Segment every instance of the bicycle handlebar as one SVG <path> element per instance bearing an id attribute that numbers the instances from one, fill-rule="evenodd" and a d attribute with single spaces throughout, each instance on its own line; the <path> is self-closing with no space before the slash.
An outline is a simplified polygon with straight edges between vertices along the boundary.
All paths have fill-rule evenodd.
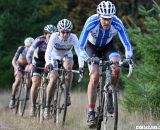
<path id="1" fill-rule="evenodd" d="M 80 74 L 79 70 L 70 70 L 58 68 L 53 68 L 54 70 L 58 70 L 62 71 L 75 73 L 79 74 L 78 84 L 79 83 L 82 81 L 83 76 L 84 75 Z"/>
<path id="2" fill-rule="evenodd" d="M 119 67 L 128 65 L 129 66 L 129 70 L 127 76 L 128 77 L 130 77 L 132 75 L 133 65 L 133 61 L 132 60 L 130 61 L 123 60 L 118 62 L 108 61 L 110 60 L 106 61 L 101 59 L 96 58 L 98 57 L 94 58 L 95 57 L 91 58 L 91 62 L 88 64 L 91 64 L 91 67 L 89 75 L 92 73 L 92 66 L 94 63 L 98 63 L 100 65 L 106 65 L 111 66 L 109 65 L 114 65 L 114 64 L 119 66 Z"/>

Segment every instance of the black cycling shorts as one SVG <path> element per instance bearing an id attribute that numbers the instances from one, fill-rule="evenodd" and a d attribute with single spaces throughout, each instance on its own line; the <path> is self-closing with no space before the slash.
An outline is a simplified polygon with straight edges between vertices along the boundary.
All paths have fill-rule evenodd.
<path id="1" fill-rule="evenodd" d="M 99 47 L 101 46 L 98 46 L 92 44 L 92 43 L 88 41 L 85 49 L 89 57 L 95 57 L 102 58 L 106 60 L 109 60 L 109 57 L 111 53 L 117 53 L 118 55 L 118 53 L 114 44 L 112 40 L 106 45 L 104 46 Z"/>
<path id="2" fill-rule="evenodd" d="M 43 71 L 43 69 L 39 69 L 42 68 L 46 67 L 45 66 L 45 62 L 39 61 L 37 60 L 35 64 L 33 65 L 32 72 L 33 77 L 34 75 L 38 75 L 41 76 Z M 39 66 L 40 68 L 38 68 Z"/>
<path id="3" fill-rule="evenodd" d="M 19 71 L 21 71 L 21 72 L 25 70 L 26 65 L 21 64 L 17 61 L 16 60 L 16 64 Z"/>

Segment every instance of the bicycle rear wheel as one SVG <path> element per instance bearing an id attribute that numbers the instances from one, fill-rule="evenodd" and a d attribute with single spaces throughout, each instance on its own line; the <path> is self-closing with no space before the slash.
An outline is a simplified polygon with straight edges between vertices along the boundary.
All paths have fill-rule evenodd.
<path id="1" fill-rule="evenodd" d="M 28 90 L 27 85 L 23 83 L 21 88 L 21 92 L 19 100 L 19 115 L 22 116 L 23 116 L 25 111 L 27 100 L 27 96 Z"/>
<path id="2" fill-rule="evenodd" d="M 17 114 L 19 109 L 20 99 L 22 89 L 23 85 L 23 80 L 22 78 L 19 86 L 18 85 L 18 90 L 15 97 L 16 102 L 15 105 L 15 114 Z"/>
<path id="3" fill-rule="evenodd" d="M 69 91 L 67 87 L 66 88 L 65 84 L 62 85 L 57 88 L 59 88 L 58 93 L 57 105 L 56 118 L 56 123 L 60 124 L 60 125 L 64 126 L 66 117 L 67 109 L 67 105 L 68 91 Z"/>
<path id="4" fill-rule="evenodd" d="M 58 95 L 59 91 L 58 93 L 59 89 L 57 88 L 56 88 L 53 96 L 51 101 L 50 108 L 51 117 L 52 117 L 55 124 L 57 121 L 57 115 L 56 117 L 57 111 L 57 107 Z M 57 85 L 58 87 L 58 83 L 57 81 Z"/>
<path id="5" fill-rule="evenodd" d="M 41 87 L 40 87 L 38 91 L 37 104 L 36 102 L 37 106 L 37 116 L 39 120 L 39 121 L 41 124 L 44 118 L 43 115 L 44 111 L 45 97 L 45 90 L 42 90 L 45 88 Z"/>
<path id="6" fill-rule="evenodd" d="M 112 85 L 111 84 L 108 88 L 108 90 L 104 92 L 104 101 L 103 116 L 103 129 L 106 130 L 117 130 L 118 120 L 118 104 L 117 97 L 117 93 L 114 86 Z"/>

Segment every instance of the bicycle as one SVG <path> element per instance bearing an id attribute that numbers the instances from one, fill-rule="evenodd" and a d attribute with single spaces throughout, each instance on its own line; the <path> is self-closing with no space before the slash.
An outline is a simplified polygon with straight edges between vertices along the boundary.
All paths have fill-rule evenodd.
<path id="1" fill-rule="evenodd" d="M 79 70 L 67 70 L 62 67 L 62 66 L 61 64 L 61 68 L 53 68 L 53 69 L 58 71 L 59 72 L 59 76 L 57 82 L 55 92 L 53 97 L 52 102 L 50 106 L 50 111 L 54 121 L 54 123 L 59 124 L 62 126 L 64 126 L 66 118 L 67 110 L 68 105 L 67 102 L 69 91 L 69 87 L 66 87 L 65 82 L 65 75 L 68 73 L 78 73 L 79 75 Z M 81 80 L 80 77 L 79 80 Z"/>
<path id="2" fill-rule="evenodd" d="M 111 129 L 117 130 L 118 122 L 118 106 L 117 91 L 115 87 L 111 82 L 111 68 L 110 66 L 114 64 L 118 65 L 120 67 L 127 64 L 125 63 L 127 62 L 121 61 L 119 62 L 105 61 L 101 59 L 98 59 L 98 61 L 94 61 L 94 57 L 93 57 L 92 61 L 91 65 L 92 64 L 95 62 L 99 64 L 99 83 L 97 88 L 97 92 L 98 102 L 96 113 L 96 120 L 97 118 L 96 128 L 97 130 L 101 130 L 102 122 L 103 124 L 103 130 L 113 130 Z M 129 69 L 128 78 L 132 73 L 132 69 L 133 67 L 131 63 L 129 63 Z M 105 73 L 105 84 L 103 81 L 103 76 Z M 104 67 L 102 66 L 106 66 L 106 70 L 104 72 L 103 69 Z M 109 127 L 109 123 L 114 123 L 112 124 Z M 92 67 L 90 72 L 91 74 L 92 69 Z M 113 126 L 113 128 L 109 128 L 112 126 Z M 109 99 L 110 97 L 110 101 Z"/>
<path id="3" fill-rule="evenodd" d="M 46 94 L 46 90 L 48 82 L 48 73 L 46 72 L 46 68 L 44 67 L 35 67 L 38 69 L 43 70 L 42 74 L 41 75 L 42 79 L 41 80 L 41 84 L 39 88 L 38 86 L 38 92 L 36 93 L 38 93 L 37 97 L 36 104 L 37 117 L 40 123 L 42 123 L 43 119 L 44 119 L 43 115 L 45 106 Z"/>
<path id="4" fill-rule="evenodd" d="M 27 81 L 28 78 L 29 80 L 30 74 L 31 73 L 24 70 L 21 70 L 23 74 L 21 80 L 20 84 L 18 88 L 18 93 L 16 94 L 15 101 L 16 99 L 15 108 L 15 114 L 17 114 L 17 113 L 21 116 L 23 116 L 26 108 L 27 100 L 29 100 L 29 89 L 31 84 L 32 83 L 28 80 L 28 84 Z"/>

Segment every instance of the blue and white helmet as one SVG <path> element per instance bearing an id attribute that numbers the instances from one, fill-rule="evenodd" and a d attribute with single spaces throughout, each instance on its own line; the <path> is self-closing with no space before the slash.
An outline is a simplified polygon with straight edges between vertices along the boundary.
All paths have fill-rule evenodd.
<path id="1" fill-rule="evenodd" d="M 63 19 L 59 21 L 57 25 L 57 28 L 59 32 L 64 31 L 66 31 L 71 32 L 71 31 L 73 28 L 73 26 L 71 21 L 67 19 Z"/>
<path id="2" fill-rule="evenodd" d="M 112 18 L 116 12 L 116 9 L 114 4 L 111 3 L 113 2 L 107 1 L 102 1 L 97 7 L 97 14 L 98 14 L 103 18 Z"/>
<path id="3" fill-rule="evenodd" d="M 44 32 L 51 33 L 58 31 L 57 30 L 55 26 L 51 24 L 47 25 L 44 27 Z"/>
<path id="4" fill-rule="evenodd" d="M 24 41 L 25 47 L 30 47 L 34 41 L 35 40 L 31 37 L 27 37 Z"/>

